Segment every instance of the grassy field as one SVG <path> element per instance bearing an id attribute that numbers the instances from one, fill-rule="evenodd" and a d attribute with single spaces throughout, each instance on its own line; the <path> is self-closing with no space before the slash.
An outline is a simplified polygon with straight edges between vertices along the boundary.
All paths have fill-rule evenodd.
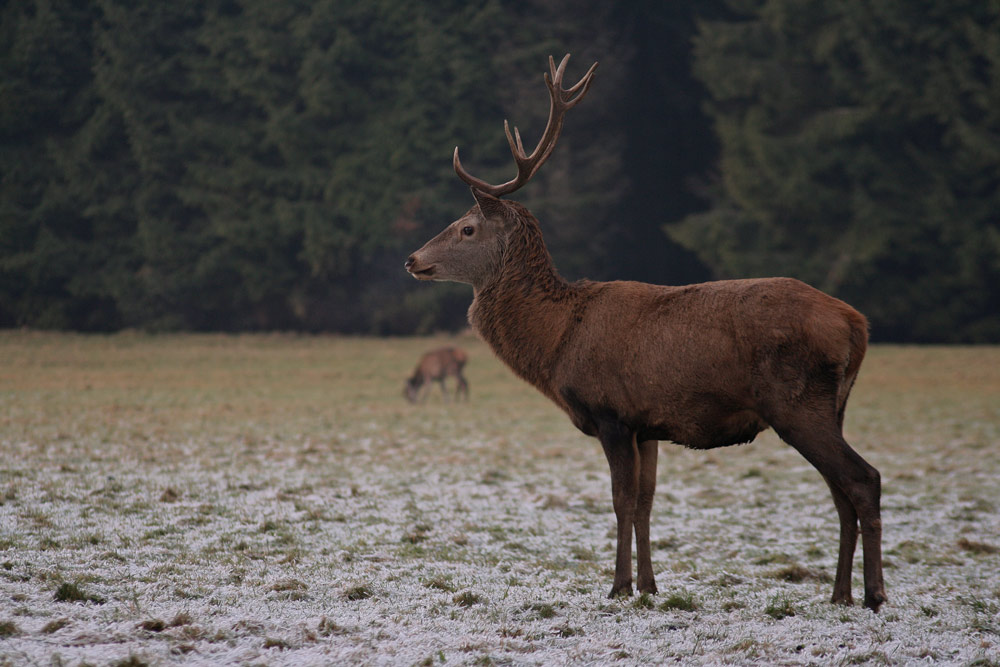
<path id="1" fill-rule="evenodd" d="M 321 664 L 750 664 L 1000 664 L 1000 348 L 873 347 L 847 410 L 846 438 L 881 472 L 888 603 L 880 614 L 828 604 L 839 533 L 833 503 L 818 473 L 768 432 L 752 445 L 695 453 L 663 442 L 652 529 L 659 596 L 609 600 L 614 554 L 614 522 L 606 464 L 597 442 L 576 432 L 558 410 L 501 366 L 478 340 L 455 339 L 469 351 L 470 403 L 444 403 L 435 390 L 425 405 L 411 406 L 402 399 L 402 385 L 421 352 L 446 339 L 368 339 L 286 336 L 93 336 L 0 331 L 0 665 Z M 855 564 L 855 597 L 860 599 L 860 549 Z"/>

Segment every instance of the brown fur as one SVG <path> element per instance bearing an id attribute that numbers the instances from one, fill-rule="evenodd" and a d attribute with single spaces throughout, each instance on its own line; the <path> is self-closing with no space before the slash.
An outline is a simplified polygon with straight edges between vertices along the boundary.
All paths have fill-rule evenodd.
<path id="1" fill-rule="evenodd" d="M 882 575 L 879 473 L 843 441 L 842 430 L 845 406 L 867 347 L 867 321 L 847 304 L 792 278 L 721 281 L 677 287 L 630 282 L 567 282 L 559 276 L 546 249 L 538 223 L 525 207 L 481 191 L 456 162 L 456 170 L 472 187 L 477 204 L 409 258 L 405 266 L 416 278 L 472 283 L 475 297 L 469 311 L 469 321 L 502 361 L 564 410 L 578 429 L 600 440 L 610 467 L 613 501 L 618 526 L 615 575 L 611 596 L 632 593 L 631 543 L 634 528 L 640 593 L 656 593 L 650 553 L 649 519 L 655 487 L 658 440 L 669 440 L 698 450 L 749 442 L 770 426 L 822 474 L 832 493 L 841 526 L 840 549 L 832 602 L 851 604 L 851 567 L 860 524 L 864 559 L 865 605 L 876 611 L 886 599 Z"/>
<path id="2" fill-rule="evenodd" d="M 440 383 L 442 395 L 446 401 L 449 397 L 445 385 L 445 378 L 455 376 L 457 383 L 454 394 L 457 401 L 462 395 L 468 401 L 469 393 L 468 383 L 462 372 L 468 358 L 467 354 L 463 349 L 455 347 L 444 347 L 427 352 L 421 358 L 411 377 L 407 379 L 404 389 L 404 395 L 410 402 L 415 403 L 419 400 L 425 400 L 431 383 L 435 381 Z"/>

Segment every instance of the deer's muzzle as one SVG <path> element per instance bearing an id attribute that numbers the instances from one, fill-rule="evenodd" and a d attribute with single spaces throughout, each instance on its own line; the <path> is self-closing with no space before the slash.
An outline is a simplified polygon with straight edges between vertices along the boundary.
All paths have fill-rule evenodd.
<path id="1" fill-rule="evenodd" d="M 435 267 L 433 264 L 425 266 L 417 259 L 415 255 L 411 255 L 406 261 L 404 265 L 407 271 L 414 277 L 420 280 L 429 280 L 433 278 Z"/>

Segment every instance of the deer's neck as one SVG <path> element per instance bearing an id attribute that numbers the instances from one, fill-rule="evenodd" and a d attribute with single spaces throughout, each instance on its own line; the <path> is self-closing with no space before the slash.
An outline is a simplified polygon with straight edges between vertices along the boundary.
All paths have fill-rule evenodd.
<path id="1" fill-rule="evenodd" d="M 496 355 L 517 374 L 553 398 L 554 389 L 550 385 L 551 374 L 576 320 L 574 314 L 579 300 L 578 289 L 559 276 L 545 246 L 537 226 L 526 222 L 524 228 L 512 236 L 504 253 L 504 260 L 497 276 L 486 285 L 476 289 L 474 300 L 469 310 L 469 320 L 473 327 L 491 347 Z"/>

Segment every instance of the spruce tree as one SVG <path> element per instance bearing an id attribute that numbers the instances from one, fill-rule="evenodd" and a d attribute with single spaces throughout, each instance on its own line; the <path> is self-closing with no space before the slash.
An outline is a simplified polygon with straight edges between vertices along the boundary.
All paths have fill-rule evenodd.
<path id="1" fill-rule="evenodd" d="M 871 318 L 876 340 L 1000 340 L 1000 157 L 998 101 L 1000 61 L 1000 7 L 979 2 L 843 3 L 832 1 L 756 0 L 731 4 L 735 20 L 704 23 L 697 38 L 696 72 L 712 95 L 709 107 L 722 148 L 712 210 L 669 229 L 672 236 L 697 252 L 721 277 L 790 274 L 850 300 Z"/>

